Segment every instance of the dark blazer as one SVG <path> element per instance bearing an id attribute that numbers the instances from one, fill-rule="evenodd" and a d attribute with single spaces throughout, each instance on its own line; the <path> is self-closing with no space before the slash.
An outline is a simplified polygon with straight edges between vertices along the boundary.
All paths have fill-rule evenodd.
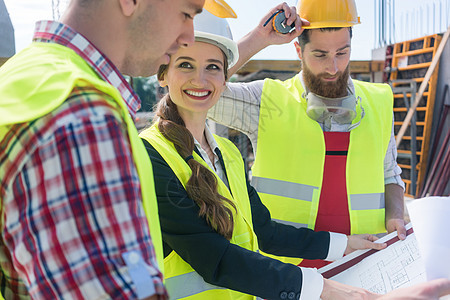
<path id="1" fill-rule="evenodd" d="M 206 282 L 219 286 L 268 299 L 299 299 L 302 285 L 302 274 L 301 269 L 294 265 L 281 262 L 232 244 L 208 225 L 205 219 L 199 217 L 199 209 L 193 200 L 189 198 L 183 186 L 167 163 L 155 149 L 147 141 L 143 140 L 152 163 L 159 211 L 165 257 L 175 251 L 199 273 Z M 259 248 L 264 252 L 291 257 L 299 257 L 311 259 L 324 259 L 328 254 L 330 237 L 328 232 L 317 232 L 304 228 L 297 228 L 272 221 L 268 210 L 262 203 L 255 189 L 247 183 L 249 197 L 251 204 L 253 227 L 258 239 Z M 222 166 L 225 170 L 221 153 L 220 156 Z"/>

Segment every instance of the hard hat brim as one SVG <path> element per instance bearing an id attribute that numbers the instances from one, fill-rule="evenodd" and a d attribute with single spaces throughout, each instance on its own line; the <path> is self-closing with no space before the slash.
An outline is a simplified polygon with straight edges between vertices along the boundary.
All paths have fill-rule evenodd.
<path id="1" fill-rule="evenodd" d="M 306 29 L 310 29 L 327 28 L 351 27 L 355 25 L 361 24 L 361 23 L 358 16 L 358 21 L 350 21 L 352 22 L 346 21 L 341 21 L 321 22 L 310 22 L 310 25 L 306 26 L 302 26 L 302 28 Z"/>
<path id="2" fill-rule="evenodd" d="M 233 9 L 223 0 L 205 0 L 204 9 L 208 11 L 212 14 L 218 17 L 223 18 L 237 18 L 237 16 Z"/>
<path id="3" fill-rule="evenodd" d="M 298 0 L 297 7 L 297 12 L 300 17 L 309 21 L 311 25 L 302 27 L 308 29 L 340 27 L 349 27 L 360 24 L 360 18 L 358 15 L 355 0 Z"/>
<path id="4" fill-rule="evenodd" d="M 222 50 L 227 58 L 228 68 L 230 68 L 236 64 L 239 58 L 239 53 L 237 43 L 232 40 L 221 36 L 200 31 L 194 31 L 195 41 L 208 43 L 216 46 Z"/>

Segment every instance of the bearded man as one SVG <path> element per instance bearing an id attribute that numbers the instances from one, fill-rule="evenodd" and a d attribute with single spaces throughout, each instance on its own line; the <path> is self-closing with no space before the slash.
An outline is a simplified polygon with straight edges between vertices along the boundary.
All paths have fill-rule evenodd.
<path id="1" fill-rule="evenodd" d="M 230 83 L 222 97 L 209 114 L 210 119 L 245 133 L 250 138 L 255 154 L 255 162 L 252 168 L 252 182 L 264 204 L 269 208 L 273 220 L 297 227 L 306 227 L 319 231 L 332 231 L 347 234 L 374 234 L 397 231 L 399 239 L 404 239 L 406 235 L 404 217 L 404 184 L 400 178 L 401 170 L 396 162 L 397 151 L 393 131 L 393 96 L 389 85 L 370 83 L 354 80 L 348 75 L 351 49 L 352 26 L 360 23 L 354 0 L 301 0 L 297 7 L 298 14 L 309 22 L 295 43 L 295 47 L 302 64 L 302 72 L 285 81 L 268 79 L 247 83 Z M 264 26 L 264 20 L 239 42 L 240 60 L 232 71 L 236 71 L 243 63 L 260 50 L 271 44 L 281 43 L 281 35 L 270 26 Z M 281 258 L 281 260 L 307 267 L 322 267 L 326 262 Z"/>

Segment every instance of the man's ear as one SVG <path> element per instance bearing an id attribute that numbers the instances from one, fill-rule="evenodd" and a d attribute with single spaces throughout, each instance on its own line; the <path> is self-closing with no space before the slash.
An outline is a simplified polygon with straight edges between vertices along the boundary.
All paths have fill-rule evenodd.
<path id="1" fill-rule="evenodd" d="M 302 59 L 302 50 L 298 42 L 296 41 L 295 40 L 294 45 L 296 49 L 297 55 L 301 61 Z"/>
<path id="2" fill-rule="evenodd" d="M 122 12 L 126 17 L 130 17 L 135 11 L 137 6 L 137 2 L 140 0 L 119 0 L 120 6 L 122 10 Z"/>

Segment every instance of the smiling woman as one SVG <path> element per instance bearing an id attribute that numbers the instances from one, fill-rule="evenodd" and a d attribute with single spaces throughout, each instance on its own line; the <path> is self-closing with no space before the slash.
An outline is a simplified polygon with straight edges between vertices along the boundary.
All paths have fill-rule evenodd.
<path id="1" fill-rule="evenodd" d="M 229 63 L 234 64 L 238 56 L 237 46 L 231 39 L 231 33 L 225 20 L 220 19 L 205 11 L 195 22 L 195 37 L 196 41 L 192 46 L 181 48 L 171 56 L 169 65 L 162 65 L 158 72 L 158 78 L 161 86 L 168 86 L 169 94 L 159 102 L 156 112 L 157 119 L 153 127 L 156 131 L 156 124 L 160 133 L 167 139 L 176 145 L 176 150 L 182 158 L 191 157 L 193 152 L 195 143 L 202 145 L 206 162 L 215 170 L 213 149 L 209 144 L 205 130 L 205 123 L 208 110 L 215 105 L 224 89 Z M 234 203 L 217 192 L 217 181 L 213 173 L 200 163 L 193 159 L 187 161 L 196 176 L 192 176 L 186 186 L 187 192 L 200 207 L 200 216 L 206 218 L 211 226 L 217 229 L 220 234 L 230 239 L 233 231 L 233 215 L 230 209 L 224 203 L 228 203 L 234 209 Z M 199 24 L 209 24 L 208 31 L 198 32 Z M 141 134 L 144 138 L 150 133 L 151 129 Z M 223 33 L 226 37 L 222 38 Z"/>
<path id="2" fill-rule="evenodd" d="M 306 228 L 297 228 L 272 221 L 268 210 L 262 203 L 256 191 L 246 180 L 244 165 L 240 152 L 229 140 L 212 134 L 206 124 L 207 112 L 218 100 L 225 86 L 227 72 L 238 60 L 238 49 L 233 41 L 226 21 L 215 17 L 205 11 L 194 19 L 195 39 L 193 45 L 181 48 L 171 55 L 169 64 L 160 67 L 158 77 L 160 84 L 168 87 L 169 93 L 157 105 L 155 123 L 140 134 L 152 162 L 163 239 L 164 253 L 165 284 L 172 299 L 255 299 L 254 295 L 267 299 L 318 299 L 324 285 L 324 279 L 314 270 L 283 263 L 257 253 L 259 249 L 268 253 L 316 259 L 331 258 L 337 253 L 352 249 L 352 241 L 364 239 L 326 232 L 315 232 Z M 281 3 L 275 10 L 281 9 L 292 14 L 294 19 L 299 20 L 292 12 L 296 9 Z M 370 247 L 384 247 L 383 245 L 368 242 Z M 330 251 L 331 245 L 338 251 Z M 354 292 L 352 288 L 344 287 Z M 349 299 L 344 297 L 334 299 Z"/>
<path id="3" fill-rule="evenodd" d="M 161 86 L 169 86 L 170 98 L 176 106 L 181 117 L 188 123 L 185 119 L 196 118 L 195 114 L 200 114 L 204 120 L 208 110 L 214 105 L 225 88 L 226 70 L 226 62 L 224 53 L 217 47 L 208 43 L 198 42 L 188 48 L 182 48 L 176 54 L 171 56 L 171 62 L 165 70 L 161 69 L 158 75 Z"/>

